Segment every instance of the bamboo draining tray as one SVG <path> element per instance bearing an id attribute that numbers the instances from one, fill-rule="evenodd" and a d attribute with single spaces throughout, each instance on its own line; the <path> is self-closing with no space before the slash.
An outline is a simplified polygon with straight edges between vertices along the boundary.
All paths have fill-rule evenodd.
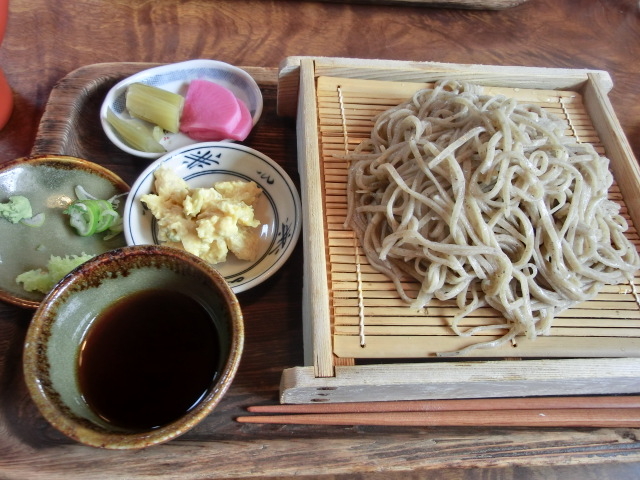
<path id="1" fill-rule="evenodd" d="M 429 86 L 423 83 L 318 77 L 317 82 L 322 178 L 326 219 L 327 265 L 333 334 L 333 353 L 340 358 L 414 358 L 433 356 L 438 352 L 455 351 L 477 342 L 497 340 L 503 332 L 498 330 L 469 338 L 458 337 L 448 326 L 458 309 L 453 302 L 432 301 L 425 309 L 411 309 L 398 296 L 392 281 L 369 265 L 351 229 L 345 227 L 347 163 L 342 157 L 353 151 L 354 147 L 371 134 L 373 116 L 409 98 L 416 90 Z M 472 351 L 475 357 L 564 357 L 640 356 L 640 312 L 636 285 L 608 286 L 596 299 L 565 311 L 554 322 L 549 336 L 541 336 L 534 341 L 523 339 L 498 347 Z M 540 105 L 548 111 L 569 121 L 570 130 L 566 134 L 594 144 L 603 153 L 599 139 L 584 109 L 581 96 L 577 92 L 487 87 L 483 92 L 517 98 L 520 102 Z M 501 316 L 493 309 L 482 307 L 459 324 L 462 329 L 483 325 L 503 323 Z M 624 205 L 618 187 L 614 186 L 610 196 Z M 638 235 L 632 227 L 630 234 L 637 243 Z"/>
<path id="2" fill-rule="evenodd" d="M 486 93 L 503 93 L 523 101 L 537 103 L 568 119 L 572 136 L 592 143 L 612 160 L 612 169 L 618 182 L 611 191 L 612 198 L 620 202 L 631 224 L 639 224 L 637 203 L 640 193 L 638 166 L 616 120 L 606 95 L 612 85 L 606 72 L 594 71 L 474 66 L 298 57 L 283 62 L 279 86 L 279 113 L 298 115 L 299 163 L 305 212 L 305 293 L 303 319 L 307 331 L 305 350 L 308 366 L 285 370 L 282 379 L 281 401 L 289 404 L 316 401 L 341 401 L 522 395 L 527 389 L 539 395 L 573 393 L 618 393 L 636 391 L 640 372 L 640 314 L 637 292 L 638 284 L 607 287 L 598 298 L 567 311 L 555 320 L 550 335 L 531 341 L 519 339 L 515 345 L 473 351 L 474 360 L 433 361 L 436 351 L 452 351 L 479 340 L 459 338 L 446 325 L 456 309 L 452 303 L 432 302 L 424 312 L 411 310 L 399 299 L 391 282 L 369 266 L 350 230 L 344 228 L 346 163 L 343 157 L 370 133 L 374 115 L 408 98 L 414 91 L 439 78 L 456 78 L 486 85 Z M 495 312 L 486 308 L 467 320 L 469 324 L 500 320 Z M 638 244 L 638 234 L 632 226 L 629 236 Z"/>

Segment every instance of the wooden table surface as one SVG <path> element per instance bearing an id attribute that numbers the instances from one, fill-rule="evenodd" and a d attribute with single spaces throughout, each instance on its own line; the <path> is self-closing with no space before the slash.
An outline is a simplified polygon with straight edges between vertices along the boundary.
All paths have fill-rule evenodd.
<path id="1" fill-rule="evenodd" d="M 104 62 L 174 62 L 194 58 L 213 58 L 243 66 L 264 67 L 266 79 L 284 57 L 298 55 L 599 69 L 609 71 L 615 84 L 610 98 L 636 156 L 640 157 L 640 12 L 637 0 L 531 0 L 514 7 L 494 11 L 443 9 L 396 5 L 275 0 L 79 0 L 10 0 L 10 13 L 6 36 L 0 48 L 0 63 L 15 93 L 15 110 L 9 123 L 0 133 L 0 163 L 55 147 L 35 140 L 48 97 L 61 79 L 78 68 Z M 274 278 L 239 297 L 246 316 L 247 342 L 240 371 L 221 407 L 199 426 L 177 440 L 144 451 L 124 452 L 100 450 L 78 445 L 59 434 L 44 421 L 29 398 L 22 376 L 21 350 L 31 311 L 0 303 L 0 479 L 151 478 L 272 478 L 473 479 L 640 479 L 640 430 L 623 428 L 409 428 L 240 425 L 233 420 L 252 404 L 276 403 L 281 370 L 303 364 L 300 299 L 302 274 L 300 244 L 289 262 Z M 297 181 L 294 122 L 275 115 L 275 85 L 265 86 L 265 126 L 253 136 L 253 145 L 267 149 Z M 78 140 L 105 149 L 93 159 L 119 171 L 130 182 L 143 165 L 108 146 L 92 119 Z M 73 145 L 65 153 L 81 152 L 84 145 Z"/>

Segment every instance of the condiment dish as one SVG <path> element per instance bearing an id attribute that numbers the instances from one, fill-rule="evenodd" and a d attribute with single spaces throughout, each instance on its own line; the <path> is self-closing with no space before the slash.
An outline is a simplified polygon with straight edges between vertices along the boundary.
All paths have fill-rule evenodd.
<path id="1" fill-rule="evenodd" d="M 259 284 L 273 275 L 289 258 L 299 238 L 302 220 L 300 199 L 296 188 L 289 176 L 275 161 L 260 152 L 240 144 L 224 142 L 204 142 L 179 149 L 155 161 L 146 168 L 134 183 L 123 212 L 125 237 L 128 245 L 159 244 L 157 221 L 141 201 L 141 196 L 154 192 L 154 172 L 162 165 L 168 166 L 191 187 L 211 187 L 215 182 L 231 180 L 254 181 L 263 192 L 255 208 L 255 216 L 260 222 L 259 255 L 255 261 L 239 260 L 230 254 L 225 262 L 215 265 L 237 294 Z"/>
<path id="2" fill-rule="evenodd" d="M 85 237 L 80 236 L 69 226 L 69 217 L 62 212 L 76 198 L 75 189 L 80 186 L 89 193 L 101 199 L 109 199 L 115 195 L 128 193 L 129 186 L 116 174 L 98 164 L 75 157 L 56 155 L 47 155 L 19 159 L 3 164 L 0 168 L 0 201 L 5 203 L 10 196 L 20 195 L 29 199 L 34 214 L 44 213 L 44 223 L 39 226 L 30 226 L 1 219 L 0 238 L 0 299 L 26 308 L 36 308 L 44 297 L 44 293 L 27 291 L 15 281 L 17 276 L 26 271 L 46 267 L 51 256 L 64 257 L 68 255 L 94 255 L 126 245 L 124 235 L 120 234 L 108 240 L 101 234 Z M 119 211 L 122 212 L 125 198 L 121 198 Z"/>
<path id="3" fill-rule="evenodd" d="M 196 79 L 205 79 L 216 83 L 230 90 L 237 98 L 245 103 L 251 114 L 254 126 L 258 121 L 263 110 L 263 98 L 259 87 L 254 79 L 245 71 L 240 68 L 220 61 L 204 59 L 197 59 L 172 64 L 164 65 L 142 71 L 122 80 L 110 89 L 105 98 L 100 110 L 100 118 L 103 129 L 108 138 L 121 150 L 141 158 L 153 159 L 161 157 L 164 153 L 156 153 L 140 151 L 126 144 L 107 120 L 107 112 L 110 108 L 114 113 L 122 118 L 131 118 L 126 109 L 125 100 L 127 88 L 132 84 L 138 82 L 158 87 L 171 92 L 185 96 L 190 81 Z M 182 133 L 166 133 L 160 141 L 168 153 L 185 146 L 201 142 L 193 139 Z"/>
<path id="4" fill-rule="evenodd" d="M 139 449 L 166 442 L 181 435 L 210 415 L 229 387 L 237 371 L 244 344 L 244 330 L 242 313 L 237 299 L 221 275 L 207 263 L 184 251 L 169 247 L 147 245 L 115 249 L 97 256 L 77 267 L 51 290 L 35 313 L 26 336 L 23 360 L 25 380 L 31 397 L 46 420 L 60 432 L 85 445 L 110 449 Z M 152 303 L 165 301 L 168 311 Z M 179 305 L 169 305 L 174 298 L 180 299 Z M 192 311 L 199 315 L 197 327 Z"/>

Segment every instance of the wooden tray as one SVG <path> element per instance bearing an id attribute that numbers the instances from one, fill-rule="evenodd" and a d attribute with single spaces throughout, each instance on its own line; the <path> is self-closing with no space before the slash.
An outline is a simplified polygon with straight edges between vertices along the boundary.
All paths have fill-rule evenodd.
<path id="1" fill-rule="evenodd" d="M 503 467 L 516 464 L 516 471 L 550 471 L 549 465 L 581 463 L 591 479 L 608 470 L 603 464 L 615 462 L 614 472 L 629 472 L 628 462 L 637 462 L 640 457 L 637 441 L 630 440 L 638 433 L 634 429 L 552 428 L 539 429 L 475 427 L 344 427 L 239 425 L 234 418 L 246 414 L 246 406 L 277 402 L 276 386 L 284 368 L 304 364 L 299 303 L 302 273 L 302 241 L 291 260 L 269 281 L 239 295 L 247 326 L 245 350 L 238 375 L 217 409 L 193 430 L 167 444 L 136 452 L 112 452 L 87 448 L 68 439 L 48 425 L 32 403 L 20 375 L 21 343 L 32 312 L 4 304 L 1 330 L 4 356 L 0 361 L 0 477 L 16 479 L 135 478 L 272 478 L 346 478 L 350 476 L 380 479 L 394 477 L 438 476 L 438 472 L 470 472 L 486 467 Z M 117 150 L 100 132 L 98 110 L 105 93 L 117 80 L 156 64 L 118 63 L 88 65 L 63 77 L 54 87 L 36 137 L 33 154 L 54 153 L 80 155 L 113 169 L 130 183 L 147 163 Z M 247 68 L 260 81 L 266 105 L 257 130 L 250 140 L 252 146 L 270 154 L 297 182 L 295 121 L 276 115 L 277 69 Z M 331 393 L 324 379 L 319 379 L 315 399 Z M 615 379 L 634 373 L 612 370 Z"/>
<path id="2" fill-rule="evenodd" d="M 574 380 L 582 375 L 583 393 L 598 393 L 590 388 L 611 392 L 631 388 L 627 380 L 601 381 L 611 373 L 594 371 L 594 367 L 612 365 L 637 368 L 640 355 L 640 310 L 638 302 L 638 277 L 632 285 L 607 287 L 597 298 L 564 312 L 554 321 L 550 336 L 540 337 L 533 341 L 523 339 L 497 348 L 473 350 L 474 358 L 535 358 L 544 360 L 479 362 L 427 362 L 419 364 L 364 364 L 357 359 L 415 359 L 434 356 L 436 352 L 456 350 L 479 340 L 459 338 L 446 325 L 457 309 L 452 302 L 431 302 L 424 311 L 409 309 L 399 298 L 391 281 L 370 267 L 350 229 L 343 227 L 346 208 L 346 162 L 339 158 L 369 136 L 374 115 L 404 100 L 428 82 L 447 76 L 485 84 L 487 93 L 499 93 L 541 105 L 568 120 L 572 136 L 591 143 L 611 158 L 615 176 L 622 181 L 609 192 L 614 200 L 621 202 L 629 222 L 638 224 L 637 206 L 625 211 L 625 199 L 636 200 L 640 195 L 637 164 L 605 97 L 612 84 L 606 72 L 470 66 L 334 59 L 302 58 L 291 59 L 282 66 L 279 96 L 281 113 L 293 113 L 292 93 L 297 88 L 298 111 L 299 163 L 306 213 L 305 276 L 308 280 L 304 316 L 308 340 L 306 345 L 307 361 L 313 365 L 313 380 L 309 369 L 284 371 L 281 401 L 289 403 L 318 400 L 307 398 L 306 381 L 317 387 L 319 377 L 333 390 L 324 391 L 323 400 L 331 401 L 357 400 L 363 394 L 380 396 L 374 385 L 389 399 L 459 396 L 481 396 L 518 395 L 513 389 L 530 388 L 535 374 L 538 395 L 540 382 L 551 369 L 562 378 L 546 394 L 575 392 Z M 497 382 L 504 379 L 507 371 L 522 378 L 511 387 L 479 389 L 477 384 L 469 384 L 470 366 Z M 490 309 L 483 309 L 465 320 L 470 325 L 489 320 L 499 324 L 500 316 Z M 425 381 L 440 383 L 445 379 L 452 391 L 429 392 Z M 297 64 L 300 84 L 295 85 L 289 80 Z M 632 226 L 629 237 L 638 244 L 638 234 Z M 500 332 L 487 332 L 486 340 L 498 338 Z M 389 388 L 388 382 L 404 384 L 403 388 Z M 465 366 L 462 376 L 455 373 L 455 366 Z M 438 370 L 446 375 L 438 381 Z M 571 360 L 547 360 L 565 357 Z M 600 357 L 596 362 L 586 357 Z M 562 372 L 572 372 L 566 379 Z"/>

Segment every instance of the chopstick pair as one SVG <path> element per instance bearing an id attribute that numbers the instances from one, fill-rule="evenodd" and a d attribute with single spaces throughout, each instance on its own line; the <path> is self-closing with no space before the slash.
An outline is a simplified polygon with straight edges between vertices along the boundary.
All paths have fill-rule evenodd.
<path id="1" fill-rule="evenodd" d="M 429 400 L 290 405 L 269 405 L 248 407 L 250 413 L 265 413 L 269 415 L 237 416 L 236 421 L 243 423 L 297 424 L 310 425 L 361 425 L 384 426 L 512 426 L 531 427 L 640 427 L 640 396 L 591 396 L 587 397 L 545 397 Z"/>

